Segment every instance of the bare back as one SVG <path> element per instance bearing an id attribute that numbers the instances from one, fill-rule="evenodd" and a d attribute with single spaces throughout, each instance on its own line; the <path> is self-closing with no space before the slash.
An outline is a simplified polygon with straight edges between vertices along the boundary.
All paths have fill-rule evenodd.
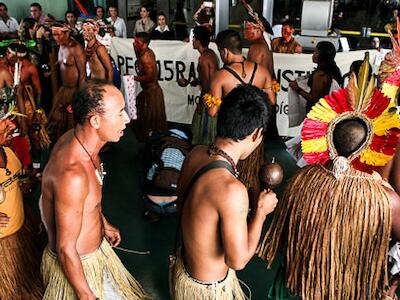
<path id="1" fill-rule="evenodd" d="M 252 43 L 249 49 L 247 57 L 249 61 L 255 62 L 261 65 L 267 69 L 269 73 L 270 73 L 272 77 L 274 73 L 273 66 L 273 53 L 269 50 L 268 46 L 264 40 L 260 41 L 259 41 Z"/>
<path id="2" fill-rule="evenodd" d="M 92 252 L 98 248 L 103 238 L 103 227 L 101 207 L 101 187 L 95 174 L 93 166 L 88 156 L 84 155 L 81 146 L 74 137 L 72 129 L 59 139 L 53 150 L 49 161 L 43 173 L 42 188 L 42 193 L 40 203 L 40 208 L 43 221 L 48 233 L 49 246 L 53 251 L 57 250 L 58 244 L 66 242 L 66 240 L 76 240 L 76 249 L 79 255 Z"/>
<path id="3" fill-rule="evenodd" d="M 60 72 L 63 86 L 68 87 L 78 87 L 83 83 L 86 78 L 85 65 L 85 55 L 82 46 L 77 42 L 75 40 L 71 40 L 68 45 L 62 45 L 59 50 L 58 57 L 58 61 L 60 68 Z"/>
<path id="4" fill-rule="evenodd" d="M 228 269 L 225 256 L 226 251 L 223 244 L 223 236 L 221 227 L 224 217 L 222 213 L 224 206 L 229 205 L 230 200 L 234 201 L 234 199 L 227 199 L 226 191 L 234 185 L 246 192 L 245 188 L 227 169 L 221 168 L 210 170 L 201 176 L 193 186 L 185 200 L 182 212 L 182 231 L 184 243 L 184 255 L 185 265 L 188 271 L 194 278 L 204 281 L 214 281 L 222 279 L 226 276 Z M 181 199 L 183 194 L 193 175 L 204 166 L 217 159 L 208 155 L 206 146 L 197 146 L 188 156 L 183 167 L 178 186 L 178 199 Z M 177 206 L 181 209 L 182 202 Z"/>

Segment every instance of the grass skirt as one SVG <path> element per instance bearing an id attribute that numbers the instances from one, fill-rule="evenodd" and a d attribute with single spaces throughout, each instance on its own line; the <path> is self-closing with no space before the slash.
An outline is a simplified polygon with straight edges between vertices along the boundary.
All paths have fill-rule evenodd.
<path id="1" fill-rule="evenodd" d="M 160 86 L 157 84 L 152 86 L 147 87 L 140 92 L 136 99 L 137 103 L 137 137 L 140 142 L 146 141 L 151 133 L 164 131 L 168 129 L 166 117 L 164 98 L 162 90 Z"/>
<path id="2" fill-rule="evenodd" d="M 107 241 L 105 239 L 97 250 L 89 254 L 81 256 L 81 260 L 86 278 L 93 293 L 100 299 L 109 300 L 104 298 L 105 285 L 104 280 L 105 274 L 113 284 L 121 299 L 130 300 L 141 299 L 145 299 L 145 293 L 143 289 L 140 285 L 126 269 Z M 43 300 L 73 300 L 77 299 L 75 292 L 65 276 L 60 264 L 55 253 L 47 247 L 43 254 L 41 270 L 44 284 L 46 288 Z"/>
<path id="3" fill-rule="evenodd" d="M 239 281 L 234 270 L 230 269 L 225 279 L 217 282 L 202 282 L 192 278 L 186 270 L 184 266 L 183 260 L 180 254 L 178 254 L 175 267 L 174 281 L 173 279 L 174 285 L 172 289 L 174 294 L 173 300 L 234 300 L 232 299 L 239 300 L 246 299 L 245 295 L 240 286 Z"/>
<path id="4" fill-rule="evenodd" d="M 25 222 L 22 228 L 14 234 L 0 239 L 0 300 L 37 300 L 42 299 L 43 293 L 43 287 L 40 276 L 40 263 L 41 249 L 39 243 L 38 229 L 34 225 L 29 209 L 25 209 Z"/>
<path id="5" fill-rule="evenodd" d="M 252 188 L 257 188 L 260 186 L 259 177 L 259 170 L 264 162 L 264 142 L 262 142 L 250 155 L 249 157 L 242 161 L 239 161 L 238 166 L 239 176 L 239 180 L 245 185 L 247 189 Z"/>
<path id="6" fill-rule="evenodd" d="M 57 93 L 54 99 L 54 103 L 48 119 L 48 130 L 51 140 L 54 144 L 58 140 L 60 136 L 70 129 L 74 127 L 73 114 L 67 111 L 68 106 L 72 103 L 74 92 L 78 89 L 74 87 L 61 87 Z"/>
<path id="7" fill-rule="evenodd" d="M 210 117 L 207 112 L 207 111 L 203 105 L 201 113 L 195 111 L 192 122 L 192 145 L 210 145 L 215 139 L 217 131 L 217 117 Z"/>

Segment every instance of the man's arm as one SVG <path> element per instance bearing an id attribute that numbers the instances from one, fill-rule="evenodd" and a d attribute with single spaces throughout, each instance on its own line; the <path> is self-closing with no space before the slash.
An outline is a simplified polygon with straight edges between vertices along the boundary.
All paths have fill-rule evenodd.
<path id="1" fill-rule="evenodd" d="M 269 101 L 271 105 L 275 105 L 276 103 L 276 96 L 274 92 L 272 90 L 272 77 L 266 68 L 263 67 L 263 76 L 265 76 L 265 83 L 263 89 L 263 91 L 267 94 Z"/>
<path id="2" fill-rule="evenodd" d="M 58 254 L 58 258 L 65 275 L 69 282 L 72 286 L 78 298 L 91 300 L 96 298 L 90 288 L 86 279 L 80 257 L 76 249 L 77 241 L 81 231 L 82 221 L 83 216 L 84 202 L 88 194 L 88 180 L 86 174 L 78 167 L 74 167 L 74 169 L 66 171 L 61 177 L 55 185 L 55 213 L 56 235 L 56 249 Z"/>
<path id="3" fill-rule="evenodd" d="M 213 96 L 219 99 L 223 98 L 222 97 L 222 84 L 221 71 L 218 71 L 211 83 L 210 87 L 210 91 L 209 93 Z M 217 114 L 219 109 L 220 108 L 216 106 L 212 106 L 207 108 L 208 113 L 211 117 L 215 117 Z"/>
<path id="4" fill-rule="evenodd" d="M 30 71 L 31 81 L 34 91 L 36 98 L 36 103 L 37 107 L 40 107 L 41 103 L 41 96 L 42 92 L 41 85 L 39 77 L 39 73 L 37 68 L 36 66 L 32 64 L 30 67 Z"/>
<path id="5" fill-rule="evenodd" d="M 274 210 L 277 202 L 276 195 L 272 192 L 262 191 L 259 197 L 256 212 L 252 220 L 247 225 L 247 219 L 249 204 L 248 196 L 246 188 L 236 182 L 228 185 L 224 195 L 224 200 L 222 200 L 221 205 L 218 210 L 220 215 L 222 240 L 224 249 L 226 264 L 231 268 L 237 270 L 243 269 L 255 253 L 262 231 L 263 225 L 267 215 Z"/>
<path id="6" fill-rule="evenodd" d="M 112 82 L 113 80 L 113 69 L 111 61 L 106 49 L 104 46 L 98 47 L 97 54 L 100 60 L 106 71 L 106 79 L 107 81 Z"/>
<path id="7" fill-rule="evenodd" d="M 144 75 L 136 76 L 133 78 L 137 81 L 142 82 L 153 82 L 156 77 L 157 70 L 155 62 L 155 58 L 153 54 L 149 53 L 149 51 L 147 51 L 141 58 L 143 66 L 144 71 Z"/>
<path id="8" fill-rule="evenodd" d="M 392 210 L 392 238 L 396 241 L 400 241 L 400 198 L 398 194 L 393 190 L 389 188 L 385 188 L 391 200 Z"/>
<path id="9" fill-rule="evenodd" d="M 73 56 L 75 60 L 77 69 L 79 74 L 79 80 L 78 78 L 79 86 L 82 86 L 86 80 L 86 56 L 84 52 L 83 48 L 77 41 L 75 47 L 73 47 L 73 52 L 74 50 Z"/>

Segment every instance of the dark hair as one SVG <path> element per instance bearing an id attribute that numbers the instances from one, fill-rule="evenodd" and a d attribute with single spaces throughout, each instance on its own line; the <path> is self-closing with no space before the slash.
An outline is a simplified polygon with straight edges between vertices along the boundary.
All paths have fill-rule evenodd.
<path id="1" fill-rule="evenodd" d="M 217 137 L 229 138 L 235 141 L 243 140 L 256 129 L 261 128 L 265 130 L 268 122 L 271 109 L 265 93 L 257 87 L 247 84 L 243 85 L 239 85 L 235 88 L 222 99 L 222 103 L 218 113 L 217 130 Z"/>
<path id="2" fill-rule="evenodd" d="M 208 46 L 210 42 L 211 32 L 206 27 L 202 26 L 196 26 L 193 30 L 194 38 L 195 36 L 196 40 L 200 41 L 200 43 L 203 47 L 207 47 Z"/>
<path id="3" fill-rule="evenodd" d="M 143 8 L 145 8 L 147 12 L 151 12 L 151 8 L 147 6 L 143 5 L 141 5 L 139 11 Z"/>
<path id="4" fill-rule="evenodd" d="M 294 23 L 292 21 L 288 20 L 287 20 L 282 23 L 282 27 L 284 26 L 288 26 L 292 29 L 294 29 Z"/>
<path id="5" fill-rule="evenodd" d="M 350 119 L 344 120 L 338 123 L 335 128 L 333 132 L 333 143 L 337 151 L 340 156 L 348 157 L 362 146 L 365 141 L 367 137 L 367 126 L 364 121 L 358 118 Z"/>
<path id="6" fill-rule="evenodd" d="M 237 31 L 228 29 L 229 30 L 224 30 L 218 33 L 216 40 L 216 43 L 219 49 L 223 49 L 226 48 L 230 51 L 235 54 L 241 54 L 242 50 L 242 44 L 240 36 L 238 32 Z"/>
<path id="7" fill-rule="evenodd" d="M 8 9 L 5 3 L 1 2 L 0 1 L 0 6 L 3 6 L 6 11 L 8 11 Z"/>
<path id="8" fill-rule="evenodd" d="M 331 42 L 327 41 L 321 41 L 317 44 L 316 48 L 318 51 L 318 68 L 327 70 L 331 75 L 339 84 L 340 85 L 342 85 L 343 81 L 340 69 L 337 66 L 335 61 L 336 51 L 335 47 Z"/>
<path id="9" fill-rule="evenodd" d="M 105 12 L 105 10 L 103 6 L 96 6 L 94 9 L 95 15 L 97 11 L 99 8 L 102 10 L 104 16 Z"/>
<path id="10" fill-rule="evenodd" d="M 118 13 L 118 8 L 114 5 L 110 5 L 108 8 L 108 9 L 113 8 L 117 10 Z"/>
<path id="11" fill-rule="evenodd" d="M 141 40 L 147 44 L 149 44 L 151 39 L 150 36 L 150 34 L 146 32 L 138 32 L 137 34 L 136 32 L 135 38 L 137 38 Z"/>
<path id="12" fill-rule="evenodd" d="M 65 13 L 65 21 L 67 21 L 67 14 L 73 14 L 77 20 L 78 17 L 76 12 L 72 10 L 67 10 Z"/>
<path id="13" fill-rule="evenodd" d="M 157 20 L 159 16 L 164 16 L 165 18 L 166 19 L 167 19 L 166 14 L 164 12 L 160 12 L 157 17 Z"/>
<path id="14" fill-rule="evenodd" d="M 268 22 L 266 18 L 261 15 L 257 16 L 263 25 L 266 32 L 273 35 L 274 34 L 273 31 L 271 24 Z"/>
<path id="15" fill-rule="evenodd" d="M 38 3 L 37 2 L 30 4 L 30 7 L 36 7 L 41 11 L 42 10 L 42 6 Z"/>
<path id="16" fill-rule="evenodd" d="M 100 114 L 104 113 L 103 100 L 105 89 L 104 87 L 108 85 L 113 85 L 109 81 L 96 79 L 94 80 L 89 80 L 77 91 L 74 94 L 72 102 L 73 115 L 75 120 L 78 124 L 83 124 L 92 113 L 96 113 Z"/>
<path id="17" fill-rule="evenodd" d="M 355 74 L 357 76 L 362 65 L 364 61 L 362 60 L 357 60 L 353 61 L 350 67 L 350 71 L 352 70 Z M 372 68 L 370 64 L 368 63 L 369 65 L 368 80 L 370 80 L 372 73 Z"/>

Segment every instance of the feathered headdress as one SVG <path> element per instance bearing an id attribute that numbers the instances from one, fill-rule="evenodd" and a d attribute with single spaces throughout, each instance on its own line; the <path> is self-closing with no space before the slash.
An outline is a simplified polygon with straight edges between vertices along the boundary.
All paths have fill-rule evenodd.
<path id="1" fill-rule="evenodd" d="M 396 71 L 385 80 L 387 92 L 376 89 L 373 76 L 368 83 L 369 57 L 367 52 L 364 61 L 357 76 L 353 73 L 349 84 L 346 88 L 335 91 L 318 102 L 308 114 L 302 129 L 302 149 L 305 161 L 310 164 L 320 164 L 325 165 L 330 159 L 334 162 L 333 170 L 335 177 L 339 178 L 341 173 L 347 170 L 350 164 L 356 169 L 370 173 L 378 167 L 385 165 L 394 155 L 400 133 L 400 117 L 390 96 L 399 86 L 400 71 Z M 365 123 L 367 130 L 367 136 L 361 146 L 346 158 L 339 155 L 333 142 L 333 133 L 337 124 L 344 120 L 359 119 Z"/>
<path id="2" fill-rule="evenodd" d="M 254 25 L 255 24 L 262 30 L 264 39 L 266 42 L 270 50 L 271 50 L 271 36 L 273 33 L 271 25 L 263 17 L 258 15 L 258 13 L 254 11 L 250 4 L 245 0 L 241 0 L 241 2 L 247 11 L 250 16 L 254 21 Z"/>

